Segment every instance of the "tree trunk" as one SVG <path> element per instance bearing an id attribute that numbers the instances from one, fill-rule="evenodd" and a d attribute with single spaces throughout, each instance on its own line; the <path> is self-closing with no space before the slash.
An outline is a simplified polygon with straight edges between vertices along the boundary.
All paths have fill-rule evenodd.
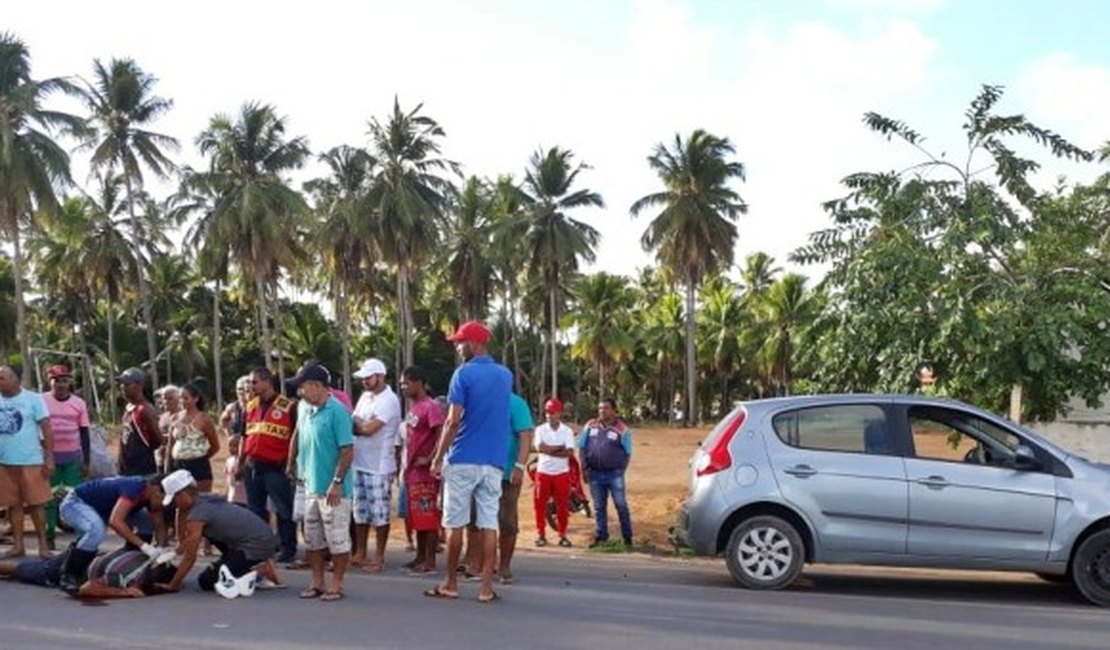
<path id="1" fill-rule="evenodd" d="M 220 299 L 222 291 L 221 280 L 216 279 L 212 310 L 212 351 L 217 413 L 222 414 L 224 405 L 223 398 L 221 348 L 222 344 Z"/>
<path id="2" fill-rule="evenodd" d="M 106 304 L 108 351 L 110 368 L 109 370 L 110 380 L 108 384 L 109 389 L 108 396 L 110 421 L 115 422 L 117 418 L 116 384 L 115 379 L 115 375 L 121 370 L 118 365 L 115 336 L 115 322 L 114 307 L 115 300 L 109 294 Z"/>
<path id="3" fill-rule="evenodd" d="M 549 288 L 550 347 L 551 359 L 551 397 L 558 397 L 558 374 L 557 328 L 556 294 L 557 288 L 557 282 L 553 282 Z"/>
<path id="4" fill-rule="evenodd" d="M 518 337 L 518 331 L 515 298 L 515 292 L 511 283 L 509 289 L 509 319 L 510 345 L 515 373 L 515 384 L 518 394 L 523 392 L 522 375 L 520 364 Z"/>
<path id="5" fill-rule="evenodd" d="M 23 267 L 22 246 L 17 216 L 13 237 L 14 252 L 13 257 L 13 272 L 15 284 L 15 298 L 17 321 L 17 334 L 19 341 L 21 363 L 25 369 L 22 375 L 23 387 L 31 388 L 30 375 L 27 371 L 30 361 L 30 342 L 28 336 L 26 317 L 26 306 L 24 300 Z"/>
<path id="6" fill-rule="evenodd" d="M 696 409 L 696 384 L 695 329 L 695 281 L 692 276 L 688 276 L 686 286 L 686 339 L 685 343 L 686 353 L 686 401 L 684 409 L 684 426 L 691 426 Z"/>
<path id="7" fill-rule="evenodd" d="M 277 372 L 280 392 L 284 390 L 285 372 L 285 361 L 282 328 L 282 323 L 277 280 L 267 281 L 267 293 L 270 301 L 268 309 L 271 314 L 272 339 L 274 348 L 274 352 L 277 362 Z"/>
<path id="8" fill-rule="evenodd" d="M 401 263 L 398 269 L 398 286 L 402 328 L 401 337 L 403 349 L 403 362 L 404 368 L 414 364 L 414 348 L 412 303 L 410 295 L 410 286 L 409 269 L 407 263 Z"/>
<path id="9" fill-rule="evenodd" d="M 335 279 L 334 292 L 335 310 L 340 331 L 341 353 L 341 367 L 343 379 L 342 385 L 343 389 L 348 395 L 352 394 L 351 378 L 352 372 L 350 354 L 350 325 L 349 306 L 343 288 L 343 283 Z M 399 372 L 394 375 L 399 377 Z"/>
<path id="10" fill-rule="evenodd" d="M 149 287 L 147 281 L 140 241 L 141 231 L 138 217 L 135 211 L 132 180 L 128 174 L 124 174 L 126 185 L 128 207 L 132 232 L 132 243 L 136 260 L 136 268 L 143 321 L 145 326 L 152 385 L 152 390 L 157 390 L 159 386 L 157 363 L 158 352 L 152 313 L 152 307 Z"/>
<path id="11" fill-rule="evenodd" d="M 1022 418 L 1023 385 L 1019 383 L 1012 384 L 1011 390 L 1009 419 L 1017 424 L 1021 424 Z"/>
<path id="12" fill-rule="evenodd" d="M 262 340 L 262 349 L 264 360 L 263 365 L 270 369 L 273 359 L 273 344 L 268 320 L 267 297 L 267 292 L 263 281 L 260 277 L 255 280 L 256 286 L 256 295 L 259 323 Z"/>

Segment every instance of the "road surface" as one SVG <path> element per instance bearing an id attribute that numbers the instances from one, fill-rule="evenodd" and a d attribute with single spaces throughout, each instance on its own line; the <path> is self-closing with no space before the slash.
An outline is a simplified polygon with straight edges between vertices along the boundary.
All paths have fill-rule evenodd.
<path id="1" fill-rule="evenodd" d="M 192 579 L 186 592 L 131 601 L 113 601 L 100 605 L 83 604 L 53 590 L 0 581 L 0 648 L 216 648 L 229 650 L 327 648 L 590 648 L 660 648 L 686 650 L 701 648 L 874 648 L 891 649 L 1037 648 L 1041 649 L 1110 648 L 1110 611 L 1084 604 L 1069 586 L 1049 584 L 1029 575 L 939 572 L 828 567 L 811 567 L 797 586 L 782 592 L 753 592 L 734 588 L 721 561 L 524 552 L 516 559 L 517 584 L 497 587 L 502 599 L 491 605 L 476 603 L 477 584 L 464 583 L 459 601 L 434 600 L 421 595 L 435 581 L 407 576 L 395 567 L 379 575 L 351 575 L 343 602 L 300 601 L 296 594 L 308 579 L 304 572 L 285 572 L 291 588 L 231 601 L 197 591 Z"/>

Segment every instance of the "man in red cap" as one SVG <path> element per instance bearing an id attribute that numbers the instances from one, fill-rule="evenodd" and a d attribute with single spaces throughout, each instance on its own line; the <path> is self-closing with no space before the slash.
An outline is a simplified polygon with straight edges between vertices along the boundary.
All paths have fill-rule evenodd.
<path id="1" fill-rule="evenodd" d="M 54 470 L 50 477 L 51 491 L 55 493 L 62 487 L 71 489 L 79 485 L 88 471 L 90 455 L 90 421 L 87 406 L 83 399 L 72 392 L 72 379 L 70 369 L 65 365 L 59 364 L 48 367 L 46 374 L 51 390 L 43 396 L 49 415 L 54 438 Z M 54 548 L 58 516 L 58 501 L 52 498 L 46 505 L 46 526 L 48 544 Z"/>
<path id="2" fill-rule="evenodd" d="M 424 592 L 428 597 L 458 598 L 458 565 L 463 543 L 463 529 L 470 523 L 472 499 L 477 511 L 474 520 L 480 534 L 482 553 L 482 573 L 478 599 L 481 603 L 493 603 L 498 597 L 491 585 L 496 553 L 499 505 L 503 466 L 509 451 L 510 403 L 512 376 L 508 369 L 494 361 L 485 349 L 492 335 L 485 326 L 474 320 L 461 325 L 448 340 L 456 344 L 456 349 L 464 363 L 453 373 L 448 392 L 449 410 L 432 464 L 432 473 L 443 478 L 444 513 L 443 525 L 449 531 L 446 578 L 444 582 Z"/>
<path id="3" fill-rule="evenodd" d="M 545 401 L 544 408 L 546 422 L 535 428 L 535 447 L 538 454 L 534 487 L 534 504 L 537 533 L 536 546 L 546 546 L 546 504 L 553 494 L 556 506 L 556 521 L 560 547 L 570 547 L 571 543 L 567 537 L 570 483 L 570 458 L 575 454 L 574 432 L 560 420 L 564 405 L 556 396 Z"/>

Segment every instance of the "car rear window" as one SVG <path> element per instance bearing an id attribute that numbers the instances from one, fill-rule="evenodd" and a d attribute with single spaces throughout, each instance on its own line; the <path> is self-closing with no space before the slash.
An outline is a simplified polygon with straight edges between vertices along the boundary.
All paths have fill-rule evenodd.
<path id="1" fill-rule="evenodd" d="M 778 414 L 771 421 L 776 434 L 785 444 L 799 448 L 877 454 L 891 454 L 895 452 L 883 409 L 874 405 L 831 405 L 799 409 Z"/>

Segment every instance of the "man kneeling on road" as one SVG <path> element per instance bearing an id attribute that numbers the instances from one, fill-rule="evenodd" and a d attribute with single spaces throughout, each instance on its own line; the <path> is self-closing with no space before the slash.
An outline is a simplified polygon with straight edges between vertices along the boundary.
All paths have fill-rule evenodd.
<path id="1" fill-rule="evenodd" d="M 75 530 L 77 538 L 69 552 L 62 573 L 63 588 L 74 589 L 83 582 L 88 568 L 110 528 L 128 544 L 153 559 L 162 554 L 161 545 L 165 544 L 167 534 L 162 511 L 162 489 L 156 480 L 135 476 L 117 476 L 89 481 L 77 487 L 66 496 L 60 507 L 61 520 Z M 158 546 L 150 543 L 152 531 Z"/>
<path id="2" fill-rule="evenodd" d="M 183 522 L 183 530 L 178 533 L 181 539 L 178 551 L 181 557 L 177 561 L 177 570 L 169 582 L 156 585 L 159 590 L 171 592 L 178 591 L 196 562 L 201 540 L 207 538 L 220 552 L 222 557 L 198 575 L 198 584 L 203 591 L 215 591 L 218 581 L 227 581 L 228 577 L 220 575 L 224 566 L 231 579 L 239 581 L 238 590 L 225 588 L 219 592 L 229 598 L 252 593 L 256 583 L 259 588 L 274 588 L 282 586 L 273 558 L 279 547 L 278 537 L 272 532 L 268 524 L 247 508 L 227 501 L 215 494 L 198 494 L 196 481 L 187 470 L 178 470 L 163 478 L 161 483 L 165 496 L 162 504 L 167 507 L 172 503 L 180 514 L 179 520 Z M 254 582 L 253 572 L 257 572 L 258 582 Z"/>

